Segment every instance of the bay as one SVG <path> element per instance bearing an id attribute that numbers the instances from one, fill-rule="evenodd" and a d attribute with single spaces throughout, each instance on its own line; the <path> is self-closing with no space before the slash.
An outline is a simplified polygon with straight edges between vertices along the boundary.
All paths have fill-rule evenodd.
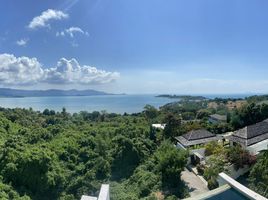
<path id="1" fill-rule="evenodd" d="M 0 107 L 9 108 L 32 108 L 35 110 L 42 111 L 47 108 L 52 109 L 56 111 L 61 111 L 64 106 L 68 112 L 73 113 L 82 111 L 86 111 L 90 112 L 95 111 L 102 111 L 104 110 L 110 113 L 118 113 L 122 114 L 126 112 L 127 113 L 134 113 L 141 112 L 146 104 L 149 104 L 157 108 L 171 102 L 178 101 L 180 99 L 175 99 L 156 97 L 156 95 L 150 94 L 142 95 L 108 95 L 86 96 L 64 96 L 42 97 L 26 97 L 20 98 L 8 97 L 0 98 Z M 200 95 L 210 99 L 219 98 L 244 98 L 253 94 L 204 94 Z"/>
<path id="2" fill-rule="evenodd" d="M 141 112 L 146 104 L 152 105 L 158 108 L 163 105 L 177 100 L 173 99 L 155 97 L 155 95 L 99 95 L 97 96 L 68 96 L 38 97 L 8 98 L 0 98 L 0 107 L 9 108 L 31 108 L 35 110 L 42 111 L 47 108 L 52 109 L 56 111 L 61 111 L 64 106 L 68 112 L 73 113 L 82 111 L 86 111 L 90 112 L 95 111 L 100 111 L 104 110 L 110 113 L 118 113 L 122 114 L 126 112 L 127 113 L 134 113 Z"/>

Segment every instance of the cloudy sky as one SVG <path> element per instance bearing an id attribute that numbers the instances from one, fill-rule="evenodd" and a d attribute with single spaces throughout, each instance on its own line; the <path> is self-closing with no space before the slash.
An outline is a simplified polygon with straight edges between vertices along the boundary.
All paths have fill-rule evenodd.
<path id="1" fill-rule="evenodd" d="M 57 88 L 96 89 L 109 92 L 144 93 L 207 93 L 264 93 L 268 91 L 268 1 L 262 0 L 148 0 L 48 0 L 36 3 L 36 0 L 2 0 L 0 10 L 0 86 L 5 87 L 29 89 L 40 89 Z"/>

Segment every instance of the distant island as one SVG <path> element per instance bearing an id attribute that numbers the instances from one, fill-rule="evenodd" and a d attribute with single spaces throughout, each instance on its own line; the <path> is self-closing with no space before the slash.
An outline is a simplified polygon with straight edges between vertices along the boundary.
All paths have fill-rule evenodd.
<path id="1" fill-rule="evenodd" d="M 89 89 L 87 90 L 78 90 L 74 89 L 68 90 L 50 89 L 46 90 L 25 90 L 6 88 L 0 88 L 0 97 L 40 97 L 59 96 L 84 96 L 103 95 L 115 95 L 113 94 Z"/>
<path id="2" fill-rule="evenodd" d="M 173 99 L 178 99 L 184 101 L 199 101 L 206 100 L 207 98 L 202 96 L 198 96 L 184 95 L 175 95 L 161 94 L 163 95 L 158 95 L 155 97 L 161 97 Z"/>

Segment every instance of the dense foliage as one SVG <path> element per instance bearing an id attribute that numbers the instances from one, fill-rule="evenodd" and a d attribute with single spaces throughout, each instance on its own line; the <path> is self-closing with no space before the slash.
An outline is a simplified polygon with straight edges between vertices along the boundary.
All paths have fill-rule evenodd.
<path id="1" fill-rule="evenodd" d="M 164 141 L 162 135 L 158 141 L 151 138 L 150 125 L 150 120 L 156 117 L 157 110 L 147 105 L 145 113 L 127 115 L 109 114 L 105 112 L 83 112 L 71 115 L 64 108 L 61 113 L 46 109 L 42 113 L 36 112 L 31 109 L 0 109 L 0 199 L 28 199 L 59 199 L 64 200 L 80 199 L 82 194 L 97 195 L 102 183 L 111 183 L 111 199 L 153 199 L 160 194 L 166 198 L 171 197 L 184 197 L 188 193 L 179 177 L 186 163 L 186 152 L 178 150 L 169 141 Z"/>
<path id="2" fill-rule="evenodd" d="M 232 114 L 231 125 L 232 125 L 234 129 L 236 129 L 249 125 L 256 123 L 268 118 L 268 104 L 264 104 L 249 103 L 251 104 L 246 104 L 242 107 L 239 109 L 235 110 Z"/>
<path id="3" fill-rule="evenodd" d="M 235 146 L 222 146 L 224 145 L 217 142 L 211 142 L 205 145 L 206 165 L 202 164 L 197 165 L 197 169 L 199 174 L 203 175 L 204 177 L 208 182 L 208 188 L 210 189 L 214 189 L 218 186 L 217 182 L 218 174 L 221 172 L 229 173 L 229 166 L 233 166 L 235 170 L 237 170 L 246 166 L 250 167 L 254 165 L 256 161 L 256 156 L 250 155 L 250 153 L 239 145 Z"/>
<path id="4" fill-rule="evenodd" d="M 89 113 L 84 111 L 79 113 L 71 114 L 63 108 L 61 113 L 46 109 L 42 112 L 37 112 L 30 109 L 0 109 L 0 199 L 41 199 L 58 199 L 65 200 L 80 199 L 81 195 L 86 194 L 96 196 L 102 183 L 109 183 L 111 187 L 111 198 L 121 200 L 128 199 L 132 200 L 141 199 L 171 199 L 182 198 L 188 195 L 188 191 L 180 177 L 181 172 L 185 166 L 187 153 L 174 147 L 173 143 L 174 137 L 195 129 L 206 129 L 217 134 L 228 132 L 263 120 L 268 118 L 268 106 L 264 101 L 266 97 L 251 97 L 240 106 L 228 106 L 238 102 L 234 99 L 194 100 L 184 100 L 165 105 L 159 110 L 147 104 L 142 113 L 120 115 L 103 111 Z M 206 146 L 206 155 L 210 156 L 207 166 L 198 165 L 198 170 L 208 181 L 210 190 L 217 186 L 216 180 L 217 174 L 225 169 L 225 164 L 234 163 L 237 169 L 247 164 L 255 163 L 255 158 L 251 157 L 244 151 L 237 147 L 227 150 L 222 146 L 212 142 Z M 251 172 L 250 177 L 252 188 L 267 196 L 267 177 L 258 174 L 267 168 L 267 153 L 260 157 Z M 227 114 L 227 123 L 211 123 L 207 120 L 211 114 Z M 155 129 L 151 127 L 151 123 L 166 123 L 165 130 Z"/>
<path id="5" fill-rule="evenodd" d="M 267 150 L 263 152 L 259 157 L 256 164 L 254 166 L 250 172 L 249 179 L 250 183 L 250 187 L 257 192 L 262 195 L 268 198 L 268 150 Z"/>

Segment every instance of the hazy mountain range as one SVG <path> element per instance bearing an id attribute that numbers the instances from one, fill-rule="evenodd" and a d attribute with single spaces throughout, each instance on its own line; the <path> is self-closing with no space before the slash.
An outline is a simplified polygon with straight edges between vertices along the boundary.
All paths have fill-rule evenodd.
<path id="1" fill-rule="evenodd" d="M 35 97 L 54 96 L 83 96 L 102 95 L 113 95 L 113 94 L 100 91 L 92 90 L 91 89 L 85 90 L 75 90 L 77 89 L 65 90 L 54 89 L 44 90 L 25 90 L 6 88 L 0 88 L 0 97 Z"/>

